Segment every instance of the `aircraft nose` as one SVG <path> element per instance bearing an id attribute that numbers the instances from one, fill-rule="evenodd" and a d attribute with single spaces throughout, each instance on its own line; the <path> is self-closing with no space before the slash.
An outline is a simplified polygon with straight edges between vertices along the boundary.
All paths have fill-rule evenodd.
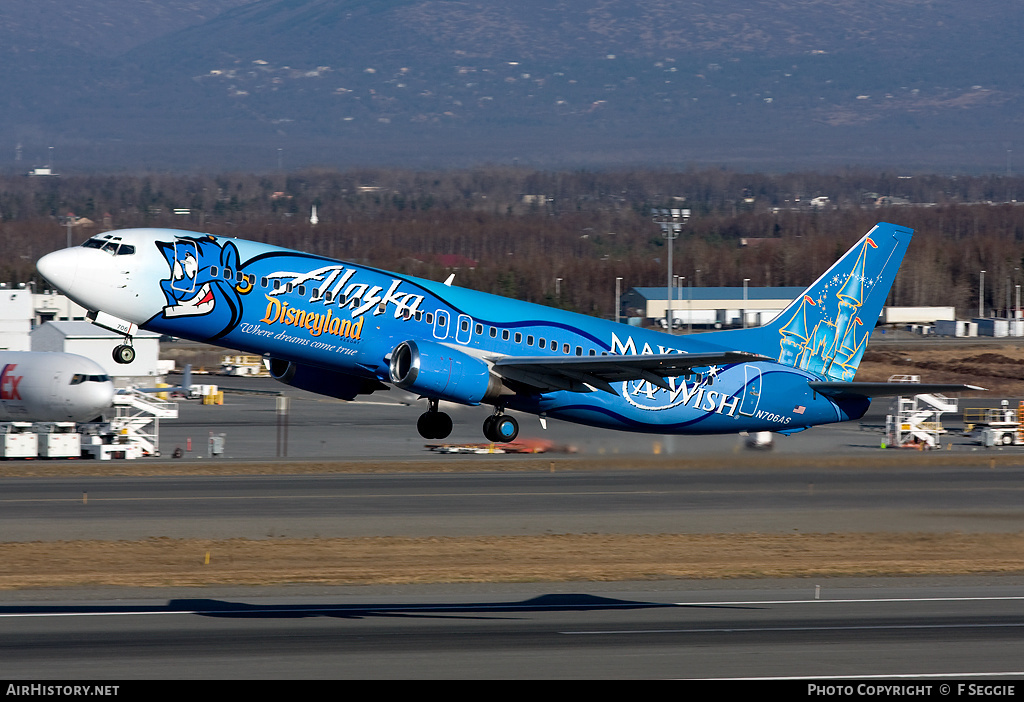
<path id="1" fill-rule="evenodd" d="M 88 399 L 92 416 L 97 415 L 104 410 L 112 406 L 115 393 L 115 389 L 112 381 L 91 383 L 90 394 Z"/>
<path id="2" fill-rule="evenodd" d="M 92 421 L 103 413 L 103 411 L 113 406 L 113 401 L 116 391 L 112 381 L 94 381 L 90 380 L 71 387 L 73 388 L 74 398 L 69 404 L 70 417 L 75 421 L 84 422 Z"/>
<path id="3" fill-rule="evenodd" d="M 37 261 L 37 270 L 50 284 L 65 294 L 72 295 L 75 281 L 78 276 L 79 260 L 79 251 L 75 248 L 69 248 L 47 254 Z"/>

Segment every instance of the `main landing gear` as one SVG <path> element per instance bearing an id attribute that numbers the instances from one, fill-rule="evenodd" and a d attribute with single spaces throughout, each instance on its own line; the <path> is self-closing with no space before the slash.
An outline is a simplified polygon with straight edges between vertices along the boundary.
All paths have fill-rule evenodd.
<path id="1" fill-rule="evenodd" d="M 490 441 L 498 443 L 504 443 L 513 441 L 517 437 L 519 430 L 519 426 L 517 421 L 513 417 L 504 415 L 499 407 L 496 414 L 487 417 L 483 424 L 483 432 L 486 438 Z"/>
<path id="2" fill-rule="evenodd" d="M 438 399 L 429 399 L 429 410 L 420 415 L 417 422 L 417 430 L 424 439 L 445 439 L 452 433 L 453 423 L 451 417 L 447 414 L 438 410 Z M 504 415 L 502 409 L 498 408 L 494 414 L 486 418 L 483 424 L 483 432 L 486 439 L 491 442 L 498 443 L 512 442 L 518 436 L 519 428 L 518 422 L 512 417 Z"/>
<path id="3" fill-rule="evenodd" d="M 136 359 L 136 353 L 131 343 L 131 337 L 125 337 L 125 343 L 116 346 L 113 350 L 112 355 L 114 362 L 121 364 L 130 364 Z"/>
<path id="4" fill-rule="evenodd" d="M 428 412 L 421 414 L 417 422 L 417 430 L 423 438 L 430 439 L 443 439 L 448 437 L 451 433 L 453 427 L 453 423 L 451 418 L 448 414 L 438 411 L 438 399 L 430 399 Z"/>

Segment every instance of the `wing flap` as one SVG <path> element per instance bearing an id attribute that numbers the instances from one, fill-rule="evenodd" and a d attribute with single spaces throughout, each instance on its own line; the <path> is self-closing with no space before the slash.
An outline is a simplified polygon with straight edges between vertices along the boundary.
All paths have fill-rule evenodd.
<path id="1" fill-rule="evenodd" d="M 685 354 L 658 354 L 623 356 L 619 355 L 578 357 L 503 357 L 493 362 L 492 370 L 501 377 L 525 384 L 540 392 L 563 390 L 578 392 L 589 392 L 596 389 L 617 395 L 611 383 L 635 380 L 645 380 L 660 388 L 670 389 L 664 378 L 691 374 L 698 368 L 774 360 L 768 357 L 741 351 L 720 352 Z"/>
<path id="2" fill-rule="evenodd" d="M 813 381 L 808 383 L 809 387 L 817 393 L 831 398 L 858 397 L 864 397 L 868 398 L 879 397 L 907 396 L 921 394 L 942 393 L 955 393 L 971 391 L 982 391 L 986 389 L 977 386 L 957 384 L 917 383 L 877 382 L 821 382 Z"/>

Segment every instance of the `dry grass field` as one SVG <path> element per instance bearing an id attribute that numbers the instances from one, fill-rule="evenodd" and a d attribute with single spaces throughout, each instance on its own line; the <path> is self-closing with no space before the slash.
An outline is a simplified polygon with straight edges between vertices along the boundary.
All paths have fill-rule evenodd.
<path id="1" fill-rule="evenodd" d="M 920 346 L 870 348 L 865 354 L 856 377 L 856 381 L 884 381 L 894 375 L 919 375 L 922 382 L 949 383 L 962 383 L 986 388 L 988 392 L 966 394 L 999 398 L 1024 398 L 1024 344 L 1008 342 L 1003 344 Z"/>
<path id="2" fill-rule="evenodd" d="M 335 584 L 402 584 L 454 582 L 523 582 L 616 581 L 676 578 L 699 579 L 733 578 L 1017 574 L 1024 572 L 1024 534 L 928 534 L 858 533 L 846 534 L 574 534 L 440 538 L 276 539 L 257 540 L 243 539 L 212 540 L 155 538 L 139 541 L 73 541 L 0 544 L 0 589 L 94 586 L 169 587 L 217 585 Z"/>

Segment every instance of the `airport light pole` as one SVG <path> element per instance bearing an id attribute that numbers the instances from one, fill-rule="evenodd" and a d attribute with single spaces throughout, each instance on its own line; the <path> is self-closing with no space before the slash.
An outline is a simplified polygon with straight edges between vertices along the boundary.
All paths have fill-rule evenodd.
<path id="1" fill-rule="evenodd" d="M 1010 309 L 1010 294 L 1011 284 L 1010 279 L 1008 276 L 1006 280 L 1005 297 L 1005 315 L 1008 320 L 1011 316 Z"/>
<path id="2" fill-rule="evenodd" d="M 673 242 L 679 235 L 684 225 L 689 218 L 691 213 L 689 209 L 667 208 L 654 208 L 652 212 L 654 216 L 654 221 L 661 227 L 663 236 L 667 241 L 668 246 L 667 265 L 667 277 L 666 294 L 667 298 L 666 317 L 666 322 L 669 333 L 673 333 L 672 304 L 672 297 L 673 283 L 672 274 Z"/>
<path id="3" fill-rule="evenodd" d="M 615 298 L 614 311 L 616 323 L 620 323 L 621 319 L 620 315 L 621 309 L 621 285 L 622 277 L 616 277 L 615 282 Z"/>
<path id="4" fill-rule="evenodd" d="M 743 278 L 743 310 L 741 311 L 742 323 L 742 327 L 745 329 L 747 325 L 746 313 L 748 296 L 748 282 L 751 280 L 748 278 Z"/>
<path id="5" fill-rule="evenodd" d="M 984 318 L 984 280 L 986 271 L 981 269 L 980 274 L 979 297 L 979 318 Z"/>
<path id="6" fill-rule="evenodd" d="M 685 276 L 677 276 L 675 292 L 676 292 L 676 297 L 675 299 L 681 302 L 682 287 L 684 282 L 688 278 Z M 689 308 L 688 310 L 687 318 L 689 321 Z"/>
<path id="7" fill-rule="evenodd" d="M 693 298 L 692 294 L 693 280 L 691 277 L 688 287 L 688 320 L 688 333 L 692 333 L 692 302 Z M 696 269 L 695 276 L 699 279 L 700 269 Z"/>

